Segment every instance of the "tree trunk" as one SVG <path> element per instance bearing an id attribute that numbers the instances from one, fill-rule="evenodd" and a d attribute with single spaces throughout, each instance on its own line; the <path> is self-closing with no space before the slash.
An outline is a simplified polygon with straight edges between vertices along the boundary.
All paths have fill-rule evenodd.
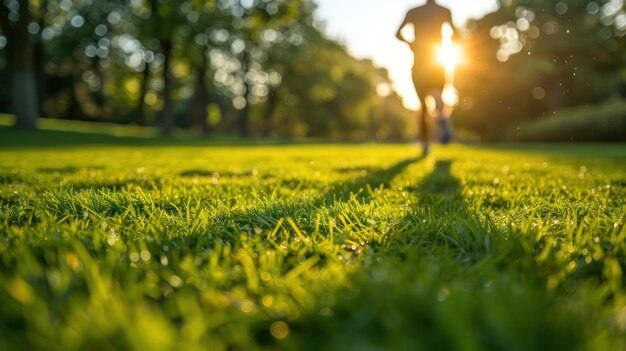
<path id="1" fill-rule="evenodd" d="M 245 99 L 245 105 L 240 112 L 239 119 L 239 127 L 240 135 L 244 137 L 249 136 L 249 119 L 250 115 L 249 96 L 251 89 L 250 84 L 247 80 L 247 76 L 250 66 L 251 61 L 250 54 L 246 48 L 242 54 L 242 61 L 241 59 L 242 66 L 243 78 L 245 90 L 243 96 Z"/>
<path id="2" fill-rule="evenodd" d="M 200 127 L 203 133 L 209 133 L 209 128 L 207 118 L 207 107 L 209 103 L 209 94 L 206 79 L 206 75 L 208 68 L 208 61 L 206 56 L 203 52 L 201 64 L 196 67 L 196 75 L 197 77 L 195 85 L 194 94 L 190 102 L 189 111 L 189 115 L 191 119 L 191 125 L 194 127 Z"/>
<path id="3" fill-rule="evenodd" d="M 67 118 L 71 120 L 79 120 L 84 119 L 85 113 L 83 112 L 83 108 L 79 100 L 77 82 L 81 80 L 78 74 L 74 68 L 70 73 L 68 77 L 69 101 L 69 105 L 67 113 Z M 72 58 L 72 67 L 79 67 L 79 63 L 77 58 Z"/>
<path id="4" fill-rule="evenodd" d="M 37 15 L 37 22 L 39 25 L 39 31 L 37 34 L 34 49 L 34 61 L 36 73 L 37 90 L 38 98 L 38 111 L 42 114 L 44 111 L 44 106 L 47 88 L 46 81 L 45 65 L 46 61 L 45 54 L 44 42 L 42 34 L 43 30 L 46 26 L 45 18 L 48 2 L 47 0 L 43 0 L 40 5 Z"/>
<path id="5" fill-rule="evenodd" d="M 171 89 L 172 79 L 170 70 L 172 45 L 171 41 L 168 40 L 162 43 L 164 59 L 163 68 L 163 80 L 164 84 L 163 86 L 162 97 L 164 104 L 163 110 L 161 112 L 161 118 L 163 122 L 163 131 L 166 136 L 171 136 L 175 127 L 174 120 L 171 97 Z"/>
<path id="6" fill-rule="evenodd" d="M 272 131 L 272 119 L 275 114 L 278 104 L 279 99 L 278 98 L 278 88 L 271 88 L 269 93 L 265 111 L 263 117 L 263 136 L 269 137 Z"/>
<path id="7" fill-rule="evenodd" d="M 34 61 L 36 76 L 37 87 L 38 101 L 37 107 L 39 111 L 43 111 L 44 107 L 46 87 L 46 80 L 44 67 L 45 63 L 44 48 L 41 38 L 38 38 L 37 42 L 34 48 Z"/>
<path id="8" fill-rule="evenodd" d="M 0 21 L 4 34 L 7 39 L 7 58 L 9 70 L 9 75 L 11 83 L 11 90 L 13 110 L 16 116 L 16 127 L 23 129 L 34 129 L 36 121 L 39 116 L 36 72 L 34 62 L 34 47 L 32 39 L 28 31 L 29 17 L 28 0 L 19 0 L 19 20 L 16 22 L 11 22 L 8 18 L 8 8 L 4 5 L 0 6 Z"/>
<path id="9" fill-rule="evenodd" d="M 147 120 L 145 100 L 149 89 L 150 77 L 151 72 L 151 68 L 150 64 L 146 62 L 145 65 L 140 91 L 140 95 L 137 107 L 138 119 L 137 121 L 139 125 L 147 125 Z"/>

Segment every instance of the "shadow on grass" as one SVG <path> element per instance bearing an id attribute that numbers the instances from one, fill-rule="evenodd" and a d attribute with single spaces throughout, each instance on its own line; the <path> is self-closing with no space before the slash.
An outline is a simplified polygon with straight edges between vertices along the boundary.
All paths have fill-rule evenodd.
<path id="1" fill-rule="evenodd" d="M 334 205 L 347 203 L 354 197 L 362 201 L 367 202 L 372 198 L 367 189 L 373 189 L 388 188 L 394 178 L 412 164 L 420 162 L 422 157 L 402 160 L 386 169 L 375 171 L 357 178 L 351 178 L 345 181 L 337 183 L 322 191 L 321 195 L 308 199 L 303 199 L 299 201 L 292 201 L 282 202 L 268 201 L 259 206 L 216 216 L 212 218 L 211 230 L 222 234 L 234 241 L 238 240 L 238 235 L 242 228 L 259 228 L 265 231 L 273 231 L 281 219 L 290 218 L 298 219 L 298 226 L 306 232 L 314 232 L 317 228 L 311 213 L 319 212 L 323 208 L 329 208 L 331 212 Z"/>
<path id="2" fill-rule="evenodd" d="M 203 169 L 191 169 L 183 171 L 179 175 L 182 177 L 187 177 L 218 178 L 222 177 L 243 178 L 247 178 L 252 176 L 255 174 L 253 170 L 242 171 L 238 172 L 226 172 L 222 171 L 220 172 Z"/>
<path id="3" fill-rule="evenodd" d="M 371 171 L 367 171 L 366 175 L 336 184 L 327 189 L 320 198 L 321 202 L 320 205 L 324 204 L 328 204 L 328 202 L 345 201 L 349 200 L 351 196 L 356 196 L 361 199 L 366 199 L 369 194 L 365 193 L 378 188 L 389 188 L 393 179 L 411 165 L 418 163 L 423 160 L 423 156 L 400 161 L 386 169 Z"/>
<path id="4" fill-rule="evenodd" d="M 391 237 L 380 250 L 364 258 L 363 266 L 351 279 L 352 287 L 335 292 L 336 303 L 332 305 L 319 305 L 320 314 L 309 314 L 292 324 L 293 342 L 288 349 L 315 350 L 453 350 L 509 350 L 513 344 L 520 350 L 568 350 L 580 347 L 582 339 L 565 313 L 552 316 L 546 307 L 551 301 L 540 284 L 527 281 L 523 287 L 516 283 L 515 268 L 501 268 L 506 262 L 506 254 L 516 250 L 506 250 L 499 257 L 497 253 L 489 256 L 500 233 L 491 224 L 484 221 L 478 213 L 474 213 L 463 199 L 460 182 L 451 172 L 452 160 L 441 160 L 436 163 L 434 171 L 413 189 L 421 200 L 416 209 L 401 220 L 401 231 L 392 232 Z M 401 162 L 384 174 L 391 178 L 403 167 Z M 509 248 L 508 244 L 498 241 L 498 248 Z"/>

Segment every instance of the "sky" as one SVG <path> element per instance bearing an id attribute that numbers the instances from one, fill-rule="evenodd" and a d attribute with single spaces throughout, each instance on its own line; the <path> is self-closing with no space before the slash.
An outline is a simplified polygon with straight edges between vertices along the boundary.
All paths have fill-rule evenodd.
<path id="1" fill-rule="evenodd" d="M 412 54 L 407 45 L 396 40 L 395 34 L 406 13 L 410 9 L 424 4 L 426 0 L 318 0 L 318 18 L 326 23 L 326 31 L 332 37 L 337 39 L 346 45 L 351 54 L 359 58 L 371 58 L 377 66 L 388 68 L 389 73 L 396 91 L 403 97 L 405 105 L 409 108 L 416 109 L 419 105 L 411 80 Z M 438 0 L 438 3 L 449 8 L 452 12 L 455 25 L 461 27 L 468 18 L 479 18 L 497 8 L 497 0 Z"/>

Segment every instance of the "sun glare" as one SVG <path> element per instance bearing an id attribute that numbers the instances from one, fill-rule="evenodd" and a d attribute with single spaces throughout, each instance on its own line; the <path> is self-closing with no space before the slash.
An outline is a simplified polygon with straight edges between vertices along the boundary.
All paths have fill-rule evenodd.
<path id="1" fill-rule="evenodd" d="M 449 23 L 444 23 L 442 27 L 442 42 L 438 49 L 438 53 L 437 58 L 440 64 L 445 67 L 446 83 L 442 93 L 442 99 L 446 106 L 455 106 L 458 104 L 459 100 L 458 92 L 454 86 L 455 70 L 457 65 L 461 62 L 462 56 L 462 52 L 459 46 L 455 44 L 452 39 L 454 34 L 454 31 Z"/>
<path id="2" fill-rule="evenodd" d="M 460 63 L 462 56 L 459 46 L 451 43 L 447 44 L 443 42 L 438 51 L 438 59 L 439 63 L 443 65 L 447 71 L 455 71 L 456 66 Z"/>
<path id="3" fill-rule="evenodd" d="M 441 96 L 443 101 L 446 106 L 454 107 L 458 105 L 459 101 L 459 95 L 457 90 L 454 86 L 453 84 L 449 83 L 447 84 L 446 84 L 442 92 L 442 96 Z"/>
<path id="4" fill-rule="evenodd" d="M 449 23 L 445 23 L 442 27 L 442 40 L 441 44 L 438 49 L 437 58 L 440 64 L 444 66 L 447 74 L 454 71 L 456 67 L 460 62 L 462 58 L 462 52 L 459 46 L 453 43 L 452 38 L 454 33 L 452 28 Z"/>

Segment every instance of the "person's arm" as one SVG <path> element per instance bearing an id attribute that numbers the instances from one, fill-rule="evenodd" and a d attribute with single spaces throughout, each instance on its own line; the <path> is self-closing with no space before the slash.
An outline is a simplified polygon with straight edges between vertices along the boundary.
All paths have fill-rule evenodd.
<path id="1" fill-rule="evenodd" d="M 408 15 L 407 15 L 400 26 L 396 34 L 396 38 L 401 41 L 406 42 L 404 43 L 410 44 L 404 37 L 402 34 L 402 31 L 408 23 Z"/>

